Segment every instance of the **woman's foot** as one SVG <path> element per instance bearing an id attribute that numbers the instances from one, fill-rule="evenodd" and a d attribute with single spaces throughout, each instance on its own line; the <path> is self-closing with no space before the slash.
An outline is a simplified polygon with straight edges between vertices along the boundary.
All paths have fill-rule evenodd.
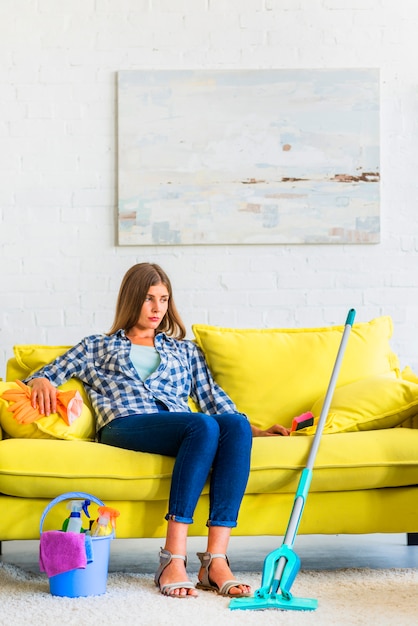
<path id="1" fill-rule="evenodd" d="M 221 595 L 232 597 L 239 597 L 252 595 L 250 586 L 235 579 L 230 568 L 227 556 L 223 554 L 212 554 L 208 552 L 198 554 L 202 566 L 199 571 L 198 577 L 199 581 L 196 588 L 207 590 L 215 591 Z"/>
<path id="2" fill-rule="evenodd" d="M 188 578 L 186 571 L 187 560 L 185 556 L 172 554 L 167 550 L 161 549 L 160 554 L 160 565 L 155 577 L 155 584 L 159 587 L 161 594 L 177 598 L 196 597 L 198 594 L 193 584 Z"/>

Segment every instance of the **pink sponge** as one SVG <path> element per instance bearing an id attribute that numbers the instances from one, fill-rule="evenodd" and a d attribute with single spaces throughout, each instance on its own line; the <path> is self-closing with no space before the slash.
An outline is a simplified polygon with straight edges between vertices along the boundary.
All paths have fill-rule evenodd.
<path id="1" fill-rule="evenodd" d="M 299 430 L 305 428 L 314 424 L 314 415 L 310 412 L 306 412 L 294 418 L 292 422 L 291 432 Z"/>

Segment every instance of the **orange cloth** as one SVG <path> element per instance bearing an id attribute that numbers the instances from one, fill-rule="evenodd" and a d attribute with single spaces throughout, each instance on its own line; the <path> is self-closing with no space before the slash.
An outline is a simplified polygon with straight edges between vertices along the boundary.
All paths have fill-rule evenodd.
<path id="1" fill-rule="evenodd" d="M 12 403 L 8 408 L 8 411 L 12 412 L 14 417 L 19 424 L 28 424 L 44 416 L 39 411 L 38 407 L 34 408 L 31 403 L 31 398 L 32 388 L 16 379 L 16 383 L 20 389 L 10 389 L 4 392 L 1 396 L 3 399 Z M 67 391 L 63 391 L 57 390 L 57 412 L 66 423 L 70 425 L 80 416 L 83 406 L 82 398 L 78 391 L 73 390 Z"/>

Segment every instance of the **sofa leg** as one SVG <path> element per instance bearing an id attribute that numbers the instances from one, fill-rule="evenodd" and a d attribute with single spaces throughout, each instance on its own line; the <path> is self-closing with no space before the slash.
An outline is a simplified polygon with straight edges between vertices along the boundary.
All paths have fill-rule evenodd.
<path id="1" fill-rule="evenodd" d="M 407 545 L 411 546 L 412 545 L 418 545 L 418 533 L 408 533 L 407 536 Z"/>

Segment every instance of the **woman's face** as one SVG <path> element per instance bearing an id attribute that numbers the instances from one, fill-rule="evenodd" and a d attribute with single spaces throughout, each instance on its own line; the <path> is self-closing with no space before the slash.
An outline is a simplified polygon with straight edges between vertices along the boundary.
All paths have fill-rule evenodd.
<path id="1" fill-rule="evenodd" d="M 158 328 L 168 309 L 169 295 L 167 288 L 161 283 L 150 287 L 144 302 L 142 306 L 139 319 L 138 318 L 137 328 L 143 330 L 154 330 Z"/>

